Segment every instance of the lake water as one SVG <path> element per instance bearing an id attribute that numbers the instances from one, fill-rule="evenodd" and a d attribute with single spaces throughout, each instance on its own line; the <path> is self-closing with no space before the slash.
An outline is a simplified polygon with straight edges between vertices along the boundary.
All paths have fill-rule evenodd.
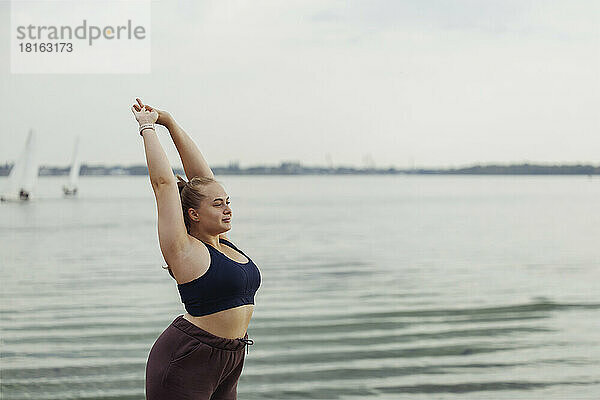
<path id="1" fill-rule="evenodd" d="M 239 399 L 600 399 L 600 178 L 580 176 L 220 176 L 232 199 L 233 217 L 230 239 L 250 256 L 261 269 L 262 281 L 248 333 L 253 340 L 238 387 Z M 147 177 L 81 177 L 79 198 L 62 199 L 60 190 L 67 177 L 41 177 L 38 183 L 37 198 L 27 203 L 0 204 L 1 332 L 1 399 L 143 399 L 145 365 L 148 353 L 159 334 L 183 311 L 175 283 L 164 269 L 158 244 L 155 201 Z"/>

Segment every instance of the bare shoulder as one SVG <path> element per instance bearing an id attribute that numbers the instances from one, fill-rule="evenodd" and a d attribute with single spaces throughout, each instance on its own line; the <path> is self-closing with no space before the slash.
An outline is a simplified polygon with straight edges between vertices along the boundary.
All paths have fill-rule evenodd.
<path id="1" fill-rule="evenodd" d="M 210 265 L 210 254 L 207 248 L 202 242 L 190 235 L 188 235 L 187 239 L 177 251 L 177 255 L 170 260 L 169 267 L 174 275 L 174 277 L 178 283 L 184 283 L 195 279 L 204 274 L 208 269 Z"/>

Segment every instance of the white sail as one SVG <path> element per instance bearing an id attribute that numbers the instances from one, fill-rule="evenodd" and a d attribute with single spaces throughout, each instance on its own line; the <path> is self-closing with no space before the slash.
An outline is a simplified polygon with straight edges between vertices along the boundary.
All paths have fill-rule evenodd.
<path id="1" fill-rule="evenodd" d="M 30 193 L 32 192 L 37 182 L 38 176 L 39 164 L 38 166 L 37 148 L 36 137 L 33 131 L 34 130 L 30 130 L 30 134 L 28 138 L 27 149 L 26 156 L 27 156 L 23 173 L 23 177 L 21 182 L 20 189 Z"/>
<path id="2" fill-rule="evenodd" d="M 39 165 L 38 167 L 36 141 L 34 131 L 30 130 L 23 150 L 19 157 L 16 161 L 9 175 L 7 184 L 3 192 L 2 198 L 6 200 L 23 199 L 29 198 L 37 181 Z"/>
<path id="3" fill-rule="evenodd" d="M 69 177 L 69 183 L 70 189 L 77 188 L 79 176 L 80 169 L 79 148 L 79 135 L 75 137 L 75 141 L 72 159 Z"/>
<path id="4" fill-rule="evenodd" d="M 19 187 L 19 183 L 23 174 L 25 164 L 27 148 L 27 144 L 30 140 L 31 132 L 27 139 L 26 144 L 23 149 L 21 153 L 15 162 L 9 174 L 8 178 L 7 183 L 2 193 L 3 198 L 9 198 L 13 199 L 18 197 Z"/>

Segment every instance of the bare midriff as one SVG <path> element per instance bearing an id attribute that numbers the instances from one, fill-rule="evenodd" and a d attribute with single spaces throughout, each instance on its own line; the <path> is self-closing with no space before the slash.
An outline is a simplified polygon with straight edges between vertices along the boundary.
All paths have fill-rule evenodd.
<path id="1" fill-rule="evenodd" d="M 198 317 L 185 313 L 183 317 L 191 323 L 208 332 L 220 337 L 232 339 L 243 338 L 247 331 L 254 309 L 254 305 L 249 304 Z"/>

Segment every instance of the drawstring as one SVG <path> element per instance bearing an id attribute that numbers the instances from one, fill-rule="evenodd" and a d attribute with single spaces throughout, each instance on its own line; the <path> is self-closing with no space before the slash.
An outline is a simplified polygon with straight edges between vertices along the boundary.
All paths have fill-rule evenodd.
<path id="1" fill-rule="evenodd" d="M 254 341 L 252 339 L 240 338 L 235 339 L 238 340 L 246 344 L 247 355 L 249 353 L 249 349 L 248 345 L 253 345 L 254 343 Z"/>

